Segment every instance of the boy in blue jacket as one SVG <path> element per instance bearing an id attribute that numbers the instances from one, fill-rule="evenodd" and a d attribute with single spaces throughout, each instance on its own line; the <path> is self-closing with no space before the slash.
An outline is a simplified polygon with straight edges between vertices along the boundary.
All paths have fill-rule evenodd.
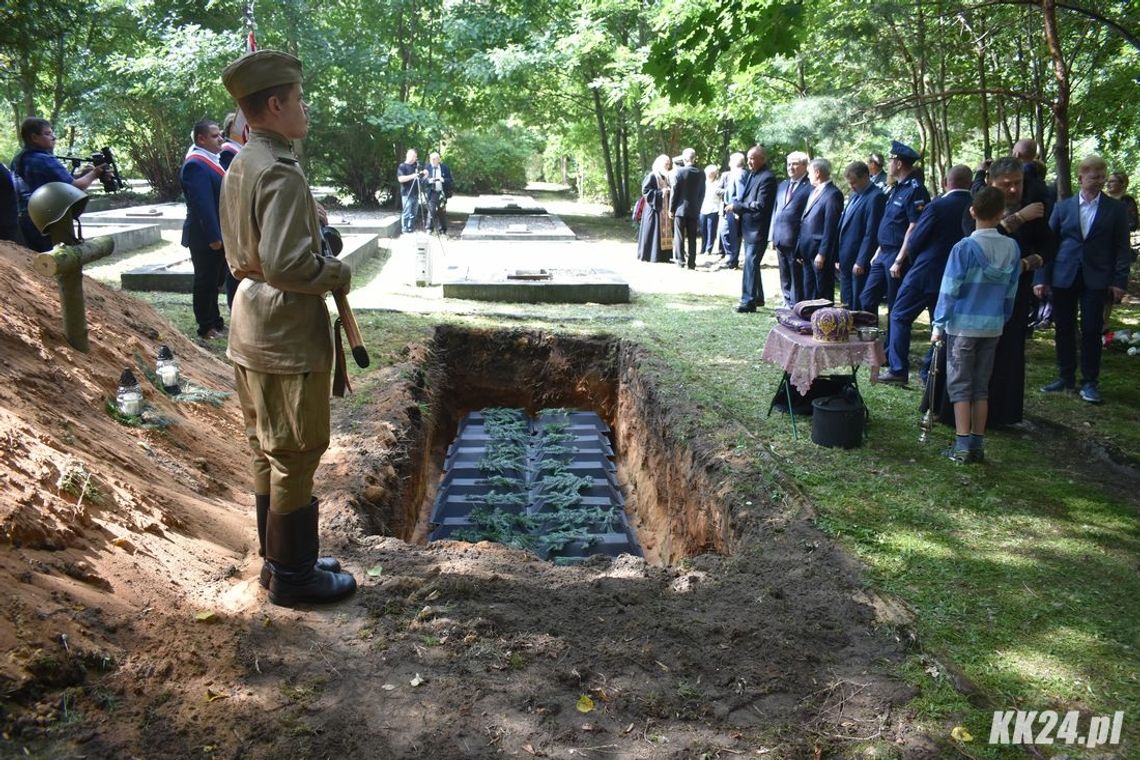
<path id="1" fill-rule="evenodd" d="M 1004 195 L 995 187 L 984 187 L 973 199 L 969 212 L 976 222 L 975 232 L 957 243 L 951 251 L 943 277 L 933 322 L 932 341 L 937 342 L 945 333 L 947 353 L 947 390 L 954 409 L 956 443 L 942 453 L 958 464 L 984 461 L 984 436 L 988 412 L 988 388 L 996 346 L 1004 325 L 1012 313 L 1020 269 L 1020 253 L 1017 243 L 996 229 L 1005 211 Z"/>

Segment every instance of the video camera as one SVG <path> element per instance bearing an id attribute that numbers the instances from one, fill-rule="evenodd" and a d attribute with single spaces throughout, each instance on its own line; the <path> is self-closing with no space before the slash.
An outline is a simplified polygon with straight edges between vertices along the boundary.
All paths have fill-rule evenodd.
<path id="1" fill-rule="evenodd" d="M 88 163 L 96 167 L 106 165 L 107 167 L 99 177 L 105 192 L 111 193 L 126 189 L 126 184 L 122 179 L 110 148 L 105 146 L 101 151 L 97 151 L 87 158 L 74 156 L 57 156 L 61 160 L 71 162 L 71 169 L 73 173 L 83 164 Z"/>

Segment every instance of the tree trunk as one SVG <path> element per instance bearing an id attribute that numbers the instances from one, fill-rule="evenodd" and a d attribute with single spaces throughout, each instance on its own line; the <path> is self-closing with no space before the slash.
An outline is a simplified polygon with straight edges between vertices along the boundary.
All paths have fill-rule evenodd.
<path id="1" fill-rule="evenodd" d="M 612 158 L 610 152 L 608 133 L 606 129 L 604 108 L 599 89 L 595 87 L 591 87 L 594 109 L 598 128 L 602 154 L 604 158 L 607 181 L 612 208 L 615 216 L 620 216 L 616 182 Z"/>
<path id="2" fill-rule="evenodd" d="M 1052 107 L 1055 128 L 1054 141 L 1054 155 L 1056 165 L 1058 198 L 1068 198 L 1072 193 L 1071 162 L 1069 139 L 1068 111 L 1071 87 L 1068 69 L 1065 63 L 1058 35 L 1056 12 L 1056 0 L 1042 0 L 1041 6 L 1044 18 L 1045 36 L 1053 63 L 1054 71 L 1057 82 L 1057 95 Z"/>
<path id="3" fill-rule="evenodd" d="M 628 126 L 625 122 L 623 108 L 623 121 L 621 131 L 621 160 L 619 164 L 621 196 L 621 207 L 617 214 L 624 215 L 630 208 L 630 173 L 629 150 L 629 131 Z"/>
<path id="4" fill-rule="evenodd" d="M 986 35 L 986 18 L 984 13 L 980 14 L 977 35 L 979 40 L 978 44 L 976 60 L 980 89 L 980 106 L 981 128 L 983 139 L 983 155 L 985 159 L 993 159 L 993 148 L 991 134 L 991 124 L 987 91 L 986 45 L 988 41 Z"/>
<path id="5" fill-rule="evenodd" d="M 64 102 L 64 84 L 66 76 L 66 66 L 65 47 L 66 33 L 61 31 L 55 42 L 52 70 L 53 82 L 53 96 L 50 121 L 54 124 L 62 110 Z"/>

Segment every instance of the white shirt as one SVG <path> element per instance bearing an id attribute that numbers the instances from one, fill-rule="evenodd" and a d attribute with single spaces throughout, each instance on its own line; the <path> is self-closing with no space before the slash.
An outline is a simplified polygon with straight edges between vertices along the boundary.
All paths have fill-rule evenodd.
<path id="1" fill-rule="evenodd" d="M 1087 238 L 1090 229 L 1095 219 L 1098 208 L 1101 195 L 1099 192 L 1091 201 L 1086 199 L 1083 193 L 1079 193 L 1078 198 L 1078 205 L 1080 225 L 1082 234 L 1082 238 Z"/>

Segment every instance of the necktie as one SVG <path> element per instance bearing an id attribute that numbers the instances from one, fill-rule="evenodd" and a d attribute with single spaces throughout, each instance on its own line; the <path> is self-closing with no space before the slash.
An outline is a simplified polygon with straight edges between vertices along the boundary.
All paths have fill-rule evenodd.
<path id="1" fill-rule="evenodd" d="M 789 183 L 785 199 L 785 206 L 789 203 L 792 197 L 797 183 L 792 179 Z"/>

